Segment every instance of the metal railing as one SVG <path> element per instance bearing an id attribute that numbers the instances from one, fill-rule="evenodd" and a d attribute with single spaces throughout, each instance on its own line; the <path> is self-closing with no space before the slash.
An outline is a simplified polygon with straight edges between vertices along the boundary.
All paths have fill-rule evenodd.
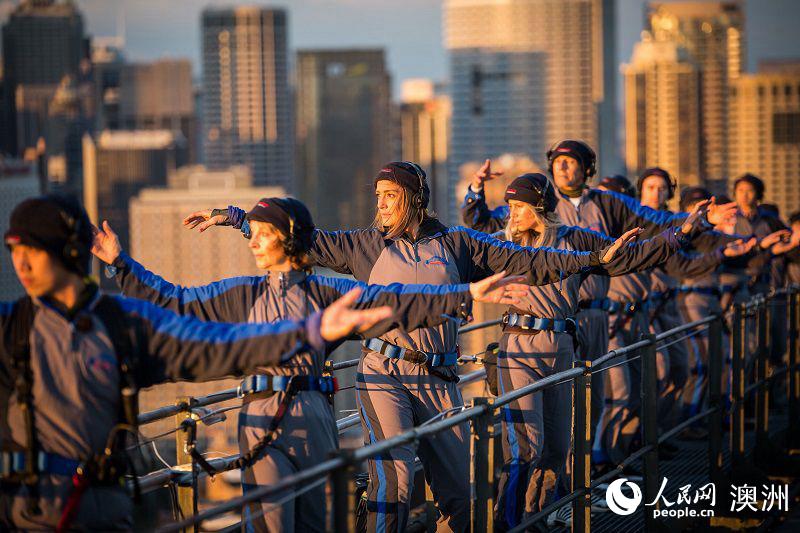
<path id="1" fill-rule="evenodd" d="M 186 518 L 161 529 L 166 532 L 198 527 L 203 521 L 240 509 L 249 503 L 290 490 L 301 491 L 310 484 L 329 483 L 332 503 L 333 530 L 338 531 L 355 531 L 355 473 L 360 464 L 397 446 L 417 441 L 465 422 L 470 424 L 471 531 L 493 531 L 495 495 L 495 447 L 499 445 L 496 424 L 499 409 L 523 397 L 556 385 L 571 382 L 573 403 L 572 492 L 529 518 L 512 531 L 521 531 L 542 520 L 560 507 L 572 504 L 572 530 L 589 532 L 591 521 L 591 490 L 621 473 L 623 468 L 640 459 L 643 463 L 644 501 L 655 501 L 659 486 L 658 446 L 700 420 L 708 419 L 708 476 L 711 481 L 719 480 L 723 473 L 724 415 L 730 410 L 730 451 L 732 469 L 742 468 L 748 460 L 745 444 L 745 399 L 755 392 L 756 410 L 754 459 L 761 462 L 769 456 L 769 385 L 783 376 L 787 379 L 789 420 L 797 420 L 800 411 L 800 345 L 797 338 L 800 331 L 800 289 L 795 287 L 734 305 L 727 326 L 726 317 L 714 315 L 660 333 L 643 335 L 642 340 L 599 357 L 594 361 L 575 361 L 573 368 L 553 375 L 495 398 L 474 397 L 471 406 L 440 420 L 424 424 L 397 436 L 363 447 L 339 450 L 334 456 L 309 469 L 297 472 L 270 486 L 261 487 L 202 512 L 197 512 L 195 491 L 193 505 L 185 511 Z M 637 359 L 641 362 L 641 422 L 642 446 L 614 469 L 595 481 L 590 478 L 591 448 L 591 375 Z M 702 333 L 708 335 L 709 356 L 708 373 L 708 399 L 706 409 L 660 435 L 656 409 L 658 398 L 656 355 L 658 349 Z M 784 369 L 770 374 L 770 312 L 775 303 L 784 299 L 787 305 L 788 361 Z M 144 423 L 172 416 L 189 416 L 193 408 L 211 405 L 235 396 L 235 390 L 226 390 L 202 398 L 182 399 L 174 406 L 168 406 L 140 416 Z M 189 467 L 177 472 L 157 471 L 141 478 L 142 487 L 150 488 L 169 483 L 196 485 L 200 471 L 191 461 Z M 723 347 L 724 330 L 729 327 L 731 340 L 730 385 L 727 403 L 722 388 L 725 362 Z M 800 447 L 800 428 L 790 423 L 787 444 L 792 449 Z M 358 424 L 358 415 L 354 414 L 336 421 L 340 431 Z M 462 384 L 483 378 L 483 369 L 462 376 Z M 330 372 L 354 366 L 358 359 L 329 365 Z M 461 333 L 498 324 L 499 319 L 462 328 Z M 223 468 L 237 457 L 213 459 L 211 464 Z M 645 513 L 645 530 L 655 529 L 653 513 Z M 748 341 L 754 333 L 757 340 L 755 352 L 749 354 Z M 611 359 L 627 357 L 622 363 L 610 364 Z"/>

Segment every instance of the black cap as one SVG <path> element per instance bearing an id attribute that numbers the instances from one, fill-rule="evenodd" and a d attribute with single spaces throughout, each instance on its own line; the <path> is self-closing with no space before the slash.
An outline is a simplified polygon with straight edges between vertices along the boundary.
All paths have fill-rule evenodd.
<path id="1" fill-rule="evenodd" d="M 376 186 L 378 181 L 387 180 L 397 183 L 408 190 L 412 195 L 421 194 L 422 206 L 424 209 L 428 206 L 430 195 L 430 191 L 426 179 L 426 173 L 420 166 L 414 163 L 405 161 L 399 162 L 391 162 L 384 165 L 374 179 L 374 186 Z"/>
<path id="2" fill-rule="evenodd" d="M 691 186 L 683 189 L 680 194 L 680 200 L 679 204 L 681 211 L 687 211 L 689 206 L 698 202 L 710 199 L 712 196 L 708 190 L 702 187 L 696 186 Z"/>
<path id="3" fill-rule="evenodd" d="M 635 190 L 632 184 L 628 178 L 622 175 L 605 176 L 598 184 L 606 189 L 632 197 L 635 197 Z"/>
<path id="4" fill-rule="evenodd" d="M 25 200 L 16 206 L 10 215 L 9 228 L 4 237 L 6 246 L 18 244 L 27 245 L 44 250 L 57 259 L 69 270 L 83 276 L 88 274 L 90 269 L 93 235 L 91 223 L 86 212 L 77 200 L 73 196 L 50 194 Z"/>
<path id="5" fill-rule="evenodd" d="M 528 173 L 515 178 L 507 188 L 504 197 L 504 201 L 515 200 L 521 201 L 531 205 L 537 210 L 547 212 L 551 212 L 555 210 L 557 203 L 557 199 L 553 185 L 543 174 L 537 173 Z"/>
<path id="6" fill-rule="evenodd" d="M 584 170 L 584 174 L 586 179 L 590 178 L 596 174 L 596 156 L 594 150 L 586 143 L 579 140 L 567 139 L 556 142 L 551 146 L 546 155 L 548 163 L 548 170 L 552 176 L 554 160 L 559 156 L 563 155 L 571 157 L 579 162 Z"/>
<path id="7" fill-rule="evenodd" d="M 669 189 L 668 198 L 671 200 L 674 196 L 675 191 L 677 184 L 674 178 L 664 169 L 660 167 L 651 167 L 644 170 L 638 177 L 636 187 L 639 196 L 641 196 L 642 187 L 645 179 L 652 176 L 657 176 L 662 178 L 666 183 Z"/>
<path id="8" fill-rule="evenodd" d="M 282 232 L 287 238 L 292 236 L 300 241 L 303 247 L 303 251 L 310 249 L 312 235 L 315 228 L 311 215 L 306 206 L 299 200 L 292 198 L 262 198 L 247 214 L 247 221 L 257 221 L 270 223 Z"/>
<path id="9" fill-rule="evenodd" d="M 755 191 L 757 200 L 762 200 L 764 195 L 765 190 L 765 186 L 763 181 L 759 178 L 752 174 L 746 173 L 735 180 L 734 185 L 734 191 L 740 182 L 745 182 L 751 184 Z"/>

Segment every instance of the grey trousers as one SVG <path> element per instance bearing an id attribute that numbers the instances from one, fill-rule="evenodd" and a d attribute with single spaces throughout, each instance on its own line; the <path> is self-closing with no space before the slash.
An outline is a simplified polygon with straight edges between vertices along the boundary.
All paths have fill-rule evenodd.
<path id="1" fill-rule="evenodd" d="M 469 463 L 469 428 L 467 424 L 460 424 L 452 429 L 421 440 L 418 447 L 411 443 L 400 446 L 368 462 L 369 482 L 367 493 L 367 531 L 404 531 L 407 525 L 413 482 L 415 456 L 419 456 L 441 515 L 437 524 L 437 531 L 464 531 L 469 527 L 470 504 Z M 375 352 L 368 352 L 362 358 L 359 364 L 356 382 L 357 397 L 366 444 L 390 438 L 407 431 L 463 404 L 462 397 L 456 383 L 431 374 L 426 366 L 388 358 Z M 453 370 L 441 369 L 454 375 Z"/>

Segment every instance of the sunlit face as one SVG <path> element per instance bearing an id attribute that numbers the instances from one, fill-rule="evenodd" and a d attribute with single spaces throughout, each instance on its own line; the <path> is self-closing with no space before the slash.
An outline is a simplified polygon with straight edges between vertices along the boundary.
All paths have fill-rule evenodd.
<path id="1" fill-rule="evenodd" d="M 375 190 L 377 211 L 382 223 L 383 227 L 391 227 L 398 223 L 403 217 L 403 201 L 405 193 L 402 187 L 394 181 L 386 180 L 381 180 L 377 182 Z"/>
<path id="2" fill-rule="evenodd" d="M 641 204 L 653 208 L 659 208 L 667 202 L 669 191 L 669 185 L 663 177 L 658 175 L 651 175 L 642 180 L 641 195 Z"/>
<path id="3" fill-rule="evenodd" d="M 67 282 L 69 273 L 59 261 L 42 249 L 20 244 L 11 245 L 11 253 L 13 265 L 19 280 L 28 295 L 32 297 L 44 297 L 49 296 L 55 291 L 63 287 Z"/>
<path id="4" fill-rule="evenodd" d="M 270 270 L 288 270 L 291 266 L 290 259 L 285 253 L 283 245 L 284 239 L 283 235 L 273 224 L 259 221 L 250 221 L 251 235 L 249 246 L 259 269 Z"/>
<path id="5" fill-rule="evenodd" d="M 541 232 L 542 228 L 542 224 L 533 211 L 530 205 L 525 202 L 513 199 L 508 201 L 509 209 L 509 216 L 510 226 L 513 233 L 521 233 L 532 230 L 536 232 Z"/>
<path id="6" fill-rule="evenodd" d="M 555 158 L 552 171 L 555 184 L 559 189 L 566 190 L 572 190 L 580 188 L 585 183 L 585 176 L 584 171 L 579 161 L 572 157 L 565 155 L 560 155 Z"/>
<path id="7" fill-rule="evenodd" d="M 755 188 L 748 182 L 744 181 L 740 181 L 735 188 L 734 194 L 737 205 L 741 208 L 754 208 L 757 204 L 757 194 Z"/>

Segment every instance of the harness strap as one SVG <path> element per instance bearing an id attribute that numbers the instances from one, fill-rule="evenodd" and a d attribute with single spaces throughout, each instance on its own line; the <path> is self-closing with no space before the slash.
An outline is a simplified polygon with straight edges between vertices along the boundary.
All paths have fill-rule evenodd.
<path id="1" fill-rule="evenodd" d="M 443 354 L 426 352 L 414 350 L 397 346 L 381 339 L 374 338 L 364 341 L 363 346 L 371 351 L 382 354 L 391 359 L 401 359 L 416 364 L 426 364 L 431 367 L 448 366 L 457 364 L 459 356 L 458 351 Z"/>
<path id="2" fill-rule="evenodd" d="M 582 310 L 589 309 L 599 309 L 608 311 L 611 307 L 612 301 L 608 298 L 598 298 L 600 299 L 586 300 L 582 300 L 578 302 L 578 308 Z"/>
<path id="3" fill-rule="evenodd" d="M 548 331 L 552 331 L 560 333 L 574 333 L 576 329 L 574 318 L 561 319 L 541 318 L 526 314 L 510 313 L 504 313 L 502 320 L 504 328 L 519 328 L 525 330 Z"/>
<path id="4" fill-rule="evenodd" d="M 338 380 L 334 377 L 330 376 L 288 375 L 252 375 L 244 378 L 238 388 L 237 395 L 242 398 L 246 395 L 267 392 L 281 392 L 287 390 L 290 383 L 295 387 L 297 391 L 317 391 L 327 394 L 335 394 L 338 390 Z"/>

